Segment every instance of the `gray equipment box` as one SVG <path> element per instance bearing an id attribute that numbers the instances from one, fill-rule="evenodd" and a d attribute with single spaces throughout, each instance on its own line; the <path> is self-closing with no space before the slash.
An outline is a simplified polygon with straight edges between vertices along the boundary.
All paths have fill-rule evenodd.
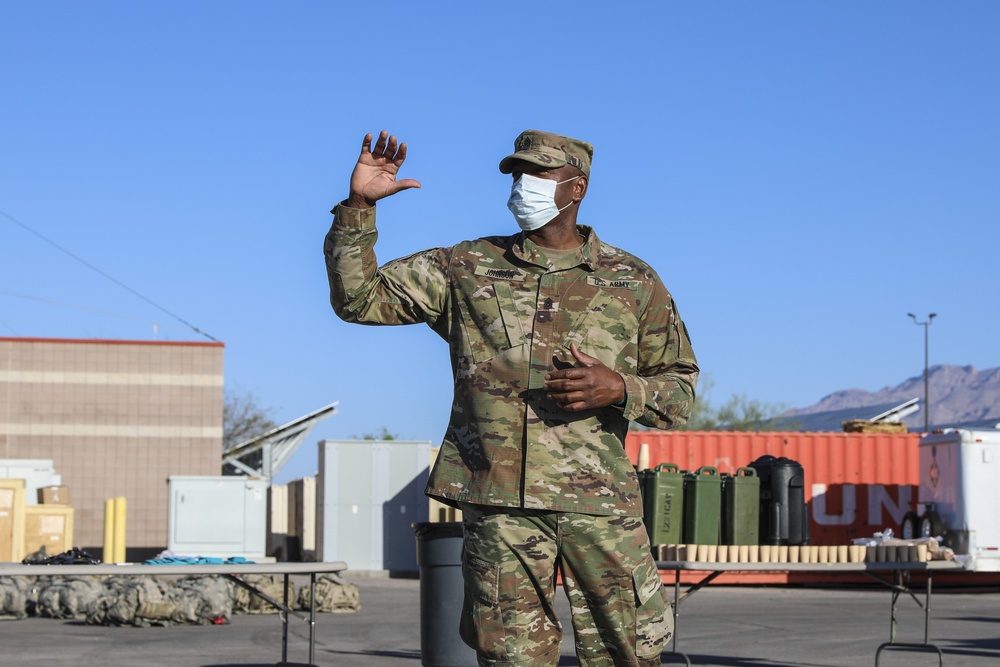
<path id="1" fill-rule="evenodd" d="M 168 480 L 169 493 L 168 536 L 168 549 L 181 556 L 232 557 L 244 557 L 251 560 L 265 558 L 267 529 L 267 480 L 240 476 L 170 476 Z"/>
<path id="2" fill-rule="evenodd" d="M 316 558 L 321 561 L 345 561 L 350 571 L 379 571 L 414 573 L 418 571 L 412 524 L 428 521 L 429 502 L 424 493 L 429 472 L 430 441 L 323 440 L 319 444 L 319 468 L 316 485 L 317 512 Z"/>

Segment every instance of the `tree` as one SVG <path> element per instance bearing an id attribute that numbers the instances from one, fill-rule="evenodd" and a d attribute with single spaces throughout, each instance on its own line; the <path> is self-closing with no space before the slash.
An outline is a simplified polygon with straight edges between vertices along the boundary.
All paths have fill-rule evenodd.
<path id="1" fill-rule="evenodd" d="M 718 429 L 733 431 L 772 431 L 791 430 L 794 425 L 781 422 L 780 417 L 785 408 L 748 398 L 745 394 L 735 394 L 714 412 Z"/>
<path id="2" fill-rule="evenodd" d="M 275 428 L 277 424 L 270 418 L 275 408 L 261 406 L 255 394 L 249 391 L 226 390 L 224 394 L 223 409 L 223 450 L 261 435 Z"/>
<path id="3" fill-rule="evenodd" d="M 699 431 L 714 430 L 718 424 L 715 412 L 708 400 L 708 393 L 714 385 L 714 379 L 704 374 L 700 378 L 695 401 L 692 407 L 691 413 L 687 422 L 676 430 Z"/>
<path id="4" fill-rule="evenodd" d="M 688 421 L 676 430 L 691 431 L 727 430 L 732 431 L 781 431 L 794 430 L 795 424 L 781 419 L 781 415 L 786 411 L 782 405 L 769 404 L 755 399 L 750 399 L 744 394 L 735 394 L 719 407 L 714 407 L 709 400 L 709 394 L 715 383 L 712 378 L 702 374 L 699 384 L 699 390 Z"/>
<path id="5" fill-rule="evenodd" d="M 358 439 L 372 441 L 392 441 L 398 439 L 398 435 L 392 433 L 383 425 L 379 434 L 364 433 L 359 439 L 356 435 L 354 439 Z"/>

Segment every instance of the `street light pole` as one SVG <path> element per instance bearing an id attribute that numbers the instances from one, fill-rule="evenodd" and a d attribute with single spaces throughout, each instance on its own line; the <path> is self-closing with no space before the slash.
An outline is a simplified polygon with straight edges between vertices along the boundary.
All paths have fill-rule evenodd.
<path id="1" fill-rule="evenodd" d="M 924 433 L 929 433 L 930 402 L 929 404 L 929 371 L 928 367 L 929 355 L 929 327 L 932 321 L 936 317 L 936 313 L 930 313 L 926 322 L 922 322 L 918 321 L 916 316 L 911 313 L 906 314 L 912 318 L 915 324 L 924 327 Z"/>

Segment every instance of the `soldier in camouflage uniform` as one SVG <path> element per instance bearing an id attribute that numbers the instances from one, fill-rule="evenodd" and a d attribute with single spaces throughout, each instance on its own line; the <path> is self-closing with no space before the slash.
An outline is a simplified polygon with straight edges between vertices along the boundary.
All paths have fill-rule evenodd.
<path id="1" fill-rule="evenodd" d="M 593 147 L 575 139 L 529 129 L 516 139 L 514 153 L 501 161 L 499 169 L 515 178 L 509 205 L 523 231 L 515 235 L 487 237 L 422 252 L 378 266 L 375 255 L 375 202 L 420 183 L 395 177 L 406 157 L 406 146 L 383 131 L 372 147 L 372 135 L 366 136 L 351 181 L 349 198 L 334 208 L 334 221 L 324 245 L 333 308 L 344 321 L 374 325 L 425 323 L 449 343 L 454 382 L 451 419 L 426 490 L 429 496 L 463 509 L 465 529 L 463 567 L 466 591 L 460 632 L 477 653 L 480 665 L 557 665 L 562 628 L 554 613 L 556 573 L 560 570 L 571 607 L 578 659 L 582 667 L 657 665 L 673 621 L 643 526 L 637 475 L 623 448 L 629 420 L 664 430 L 683 423 L 691 410 L 698 370 L 689 339 L 672 298 L 653 269 L 633 255 L 600 241 L 593 229 L 576 222 L 589 181 Z"/>

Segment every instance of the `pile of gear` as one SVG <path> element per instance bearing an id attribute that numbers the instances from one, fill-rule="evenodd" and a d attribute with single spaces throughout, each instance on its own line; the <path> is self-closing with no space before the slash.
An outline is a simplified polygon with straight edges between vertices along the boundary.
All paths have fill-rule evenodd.
<path id="1" fill-rule="evenodd" d="M 0 577 L 0 617 L 22 619 L 32 615 L 40 617 L 83 620 L 88 624 L 145 627 L 156 626 L 226 624 L 233 614 L 258 614 L 277 613 L 278 609 L 262 598 L 224 578 L 216 576 L 158 577 L 118 575 L 104 576 L 73 575 L 60 577 L 40 575 L 33 577 Z M 316 583 L 316 611 L 321 612 L 352 612 L 361 609 L 358 586 L 332 574 L 322 576 Z M 246 575 L 242 580 L 276 601 L 284 602 L 282 576 Z M 309 608 L 310 586 L 303 586 L 296 597 L 294 583 L 289 583 L 288 600 L 305 610 Z"/>

